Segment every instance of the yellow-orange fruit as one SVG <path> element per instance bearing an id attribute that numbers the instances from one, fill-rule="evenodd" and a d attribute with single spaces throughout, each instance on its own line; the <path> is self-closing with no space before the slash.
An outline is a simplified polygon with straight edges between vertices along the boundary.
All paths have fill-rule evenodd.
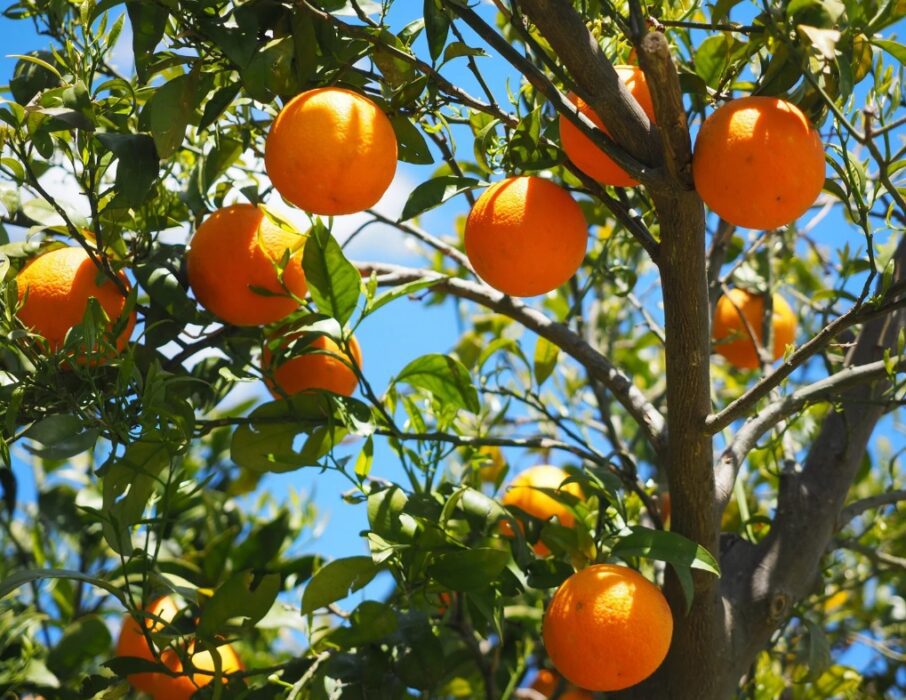
<path id="1" fill-rule="evenodd" d="M 273 123 L 266 140 L 265 153 L 265 168 L 274 186 L 284 198 L 303 210 L 319 215 L 339 215 L 359 212 L 376 204 L 390 185 L 396 171 L 398 147 L 395 133 L 389 120 L 376 104 L 366 97 L 347 89 L 328 87 L 310 90 L 297 95 L 284 106 Z"/>
<path id="2" fill-rule="evenodd" d="M 187 648 L 195 671 L 192 675 L 170 676 L 165 673 L 146 672 L 128 675 L 127 680 L 136 690 L 144 692 L 156 700 L 188 700 L 198 688 L 213 682 L 215 665 L 213 655 L 207 651 L 193 652 L 195 642 L 190 642 Z M 157 663 L 139 624 L 131 615 L 125 615 L 115 650 L 116 657 L 134 657 Z M 163 631 L 168 623 L 173 622 L 180 608 L 173 597 L 165 596 L 152 602 L 145 610 L 155 618 L 145 618 L 143 624 L 151 632 Z M 221 671 L 224 677 L 243 668 L 241 661 L 231 645 L 220 645 L 216 650 L 221 662 Z M 181 673 L 183 669 L 179 656 L 173 648 L 164 648 L 159 654 L 161 662 L 174 673 Z"/>
<path id="3" fill-rule="evenodd" d="M 599 564 L 587 567 L 568 578 L 555 593 L 547 609 L 543 623 L 543 637 L 546 651 L 557 670 L 572 683 L 592 691 L 617 691 L 637 684 L 652 674 L 660 666 L 669 649 L 673 628 L 673 619 L 669 605 L 660 590 L 637 572 L 622 566 Z"/>
<path id="4" fill-rule="evenodd" d="M 575 517 L 567 505 L 553 498 L 539 489 L 558 490 L 572 495 L 580 499 L 584 496 L 578 483 L 573 482 L 563 485 L 569 474 L 558 467 L 550 465 L 538 465 L 524 471 L 514 478 L 501 501 L 506 506 L 513 505 L 532 516 L 545 521 L 557 516 L 560 524 L 566 527 L 572 527 L 575 522 Z M 540 556 L 547 556 L 550 552 L 549 548 L 539 540 L 534 546 L 534 551 Z M 512 528 L 507 521 L 502 521 L 500 526 L 503 536 L 513 537 Z"/>
<path id="5" fill-rule="evenodd" d="M 702 125 L 696 140 L 693 159 L 693 173 L 696 189 L 709 208 L 727 221 L 741 227 L 757 229 L 771 229 L 787 225 L 805 213 L 821 192 L 825 179 L 824 148 L 819 135 L 807 118 L 794 104 L 775 97 L 749 96 L 728 102 L 711 114 Z"/>
<path id="6" fill-rule="evenodd" d="M 625 187 L 634 186 L 639 183 L 629 175 L 564 116 L 560 114 L 559 121 L 561 145 L 571 161 L 586 174 L 603 184 Z M 619 65 L 614 67 L 620 78 L 650 120 L 654 121 L 654 111 L 653 104 L 643 71 L 635 66 Z M 586 102 L 571 92 L 568 97 L 577 107 L 581 113 L 587 117 L 599 128 L 609 135 L 608 131 L 600 118 Z"/>
<path id="7" fill-rule="evenodd" d="M 534 176 L 508 178 L 489 187 L 476 202 L 467 219 L 464 238 L 466 254 L 479 276 L 492 287 L 507 294 L 518 296 L 533 296 L 554 290 L 575 275 L 583 260 L 587 241 L 587 223 L 581 209 L 567 191 L 550 181 Z"/>
<path id="8" fill-rule="evenodd" d="M 479 448 L 478 452 L 481 457 L 481 462 L 478 470 L 478 474 L 481 481 L 487 483 L 496 484 L 506 468 L 506 461 L 499 446 L 490 446 L 486 445 Z"/>
<path id="9" fill-rule="evenodd" d="M 82 322 L 90 298 L 95 298 L 111 320 L 110 327 L 123 315 L 126 298 L 113 281 L 105 277 L 82 247 L 66 247 L 52 250 L 30 261 L 17 275 L 18 300 L 22 303 L 17 314 L 22 323 L 45 339 L 47 349 L 52 352 L 60 349 L 69 330 Z M 125 348 L 136 322 L 134 311 L 114 342 L 120 352 Z M 127 291 L 131 286 L 121 272 L 119 276 Z"/>
<path id="10" fill-rule="evenodd" d="M 547 698 L 551 698 L 559 685 L 560 677 L 555 673 L 547 669 L 540 669 L 535 679 L 530 687 Z M 591 692 L 574 686 L 568 685 L 556 700 L 592 700 L 593 696 Z"/>
<path id="11" fill-rule="evenodd" d="M 726 295 L 721 296 L 716 304 L 712 326 L 712 335 L 715 351 L 726 358 L 730 363 L 739 368 L 753 369 L 760 366 L 758 352 L 747 327 L 746 322 L 753 332 L 760 346 L 763 340 L 764 310 L 764 297 L 739 288 L 734 288 Z M 774 360 L 781 358 L 787 346 L 794 341 L 797 322 L 795 314 L 782 296 L 774 293 L 772 320 L 773 347 L 772 356 Z"/>
<path id="12" fill-rule="evenodd" d="M 136 657 L 153 663 L 157 662 L 143 633 L 139 622 L 131 615 L 127 614 L 123 618 L 121 629 L 115 652 L 116 657 Z M 144 618 L 142 622 L 145 628 L 152 632 L 159 632 L 176 617 L 179 607 L 173 597 L 165 596 L 155 600 L 145 609 L 148 614 L 155 617 Z M 136 689 L 146 693 L 151 694 L 155 691 L 160 673 L 138 673 L 127 676 L 127 681 Z"/>
<path id="13" fill-rule="evenodd" d="M 194 672 L 190 675 L 168 676 L 164 674 L 158 674 L 156 686 L 152 695 L 155 700 L 189 700 L 199 688 L 209 684 L 215 679 L 215 659 L 210 651 L 194 651 L 195 645 L 193 641 L 187 648 Z M 226 681 L 228 676 L 244 668 L 240 659 L 230 644 L 219 645 L 215 650 L 220 659 L 220 667 L 223 680 Z M 172 649 L 165 649 L 161 655 L 161 659 L 170 670 L 177 673 L 183 673 L 183 666 L 178 654 Z"/>
<path id="14" fill-rule="evenodd" d="M 256 326 L 278 321 L 295 311 L 308 290 L 301 265 L 305 237 L 282 228 L 268 218 L 264 211 L 250 204 L 237 204 L 217 210 L 205 219 L 192 238 L 187 254 L 189 284 L 199 302 L 222 321 L 238 326 Z M 282 283 L 277 268 L 288 251 L 291 256 L 283 271 Z"/>
<path id="15" fill-rule="evenodd" d="M 320 336 L 304 347 L 301 354 L 285 358 L 276 367 L 272 366 L 274 359 L 273 353 L 266 344 L 262 356 L 262 368 L 266 376 L 271 375 L 267 382 L 270 392 L 277 398 L 281 398 L 275 387 L 279 387 L 287 396 L 305 391 L 320 389 L 347 396 L 353 395 L 358 383 L 358 379 L 350 364 L 362 368 L 361 348 L 354 336 L 349 339 L 350 358 L 333 339 L 324 336 Z M 287 342 L 297 338 L 298 334 L 287 336 Z"/>

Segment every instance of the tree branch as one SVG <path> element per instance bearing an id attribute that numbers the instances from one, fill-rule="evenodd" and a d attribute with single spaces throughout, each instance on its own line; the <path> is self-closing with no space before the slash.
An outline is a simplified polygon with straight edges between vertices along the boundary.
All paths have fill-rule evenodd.
<path id="1" fill-rule="evenodd" d="M 823 349 L 839 334 L 852 326 L 900 307 L 906 303 L 906 297 L 899 299 L 891 299 L 880 305 L 865 306 L 857 304 L 828 324 L 794 352 L 771 374 L 764 377 L 745 393 L 716 414 L 710 415 L 706 422 L 707 428 L 713 435 L 729 426 L 732 422 L 748 414 L 755 404 L 780 385 L 790 374 Z M 886 295 L 888 298 L 903 289 L 901 285 L 891 286 Z"/>
<path id="2" fill-rule="evenodd" d="M 445 276 L 439 273 L 383 263 L 359 262 L 355 265 L 364 276 L 376 274 L 380 286 L 393 286 L 420 280 L 436 279 L 433 289 L 472 301 L 517 321 L 527 328 L 555 344 L 586 368 L 592 377 L 606 386 L 636 421 L 657 453 L 662 455 L 666 447 L 665 424 L 663 416 L 634 384 L 632 380 L 577 334 L 564 325 L 553 321 L 540 312 L 520 300 L 503 294 L 483 284 Z"/>
<path id="3" fill-rule="evenodd" d="M 839 530 L 846 526 L 848 523 L 866 511 L 885 506 L 896 504 L 902 501 L 906 501 L 906 490 L 893 490 L 855 501 L 850 504 L 843 509 L 837 519 L 836 529 Z"/>
<path id="4" fill-rule="evenodd" d="M 717 469 L 718 512 L 722 513 L 730 499 L 738 471 L 747 455 L 766 432 L 783 420 L 790 417 L 807 405 L 832 400 L 848 388 L 871 382 L 886 376 L 888 371 L 887 362 L 880 360 L 864 365 L 847 367 L 832 375 L 800 389 L 772 403 L 748 420 L 736 434 L 728 447 L 722 453 Z M 906 366 L 906 361 L 901 359 L 895 363 L 896 370 Z"/>
<path id="5" fill-rule="evenodd" d="M 587 28 L 581 15 L 565 0 L 520 0 L 523 11 L 539 29 L 569 71 L 575 83 L 576 92 L 602 120 L 607 127 L 614 145 L 603 150 L 631 175 L 651 189 L 669 190 L 671 184 L 658 169 L 664 163 L 659 133 L 620 79 L 612 64 L 605 56 L 597 40 Z M 581 125 L 570 116 L 579 114 L 572 104 L 561 95 L 552 95 L 545 92 L 559 112 L 581 127 L 591 120 L 583 119 Z M 600 137 L 594 139 L 596 144 L 602 143 Z"/>

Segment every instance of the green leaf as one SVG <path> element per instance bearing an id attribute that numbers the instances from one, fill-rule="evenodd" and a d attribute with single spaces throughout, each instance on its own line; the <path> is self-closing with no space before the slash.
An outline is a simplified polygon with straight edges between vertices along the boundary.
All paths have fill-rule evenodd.
<path id="1" fill-rule="evenodd" d="M 25 56 L 19 56 L 11 78 L 9 84 L 9 89 L 16 101 L 23 106 L 29 104 L 33 98 L 43 91 L 56 87 L 61 83 L 61 77 L 59 71 L 49 62 L 54 60 L 52 54 L 47 51 L 37 51 Z M 18 56 L 8 56 L 10 58 Z"/>
<path id="2" fill-rule="evenodd" d="M 205 603 L 197 630 L 198 635 L 204 638 L 210 638 L 222 630 L 228 620 L 239 617 L 247 618 L 247 625 L 253 625 L 265 616 L 275 602 L 281 586 L 281 576 L 277 574 L 269 574 L 257 580 L 251 571 L 241 571 L 234 574 L 216 590 L 213 596 Z"/>
<path id="3" fill-rule="evenodd" d="M 248 536 L 232 553 L 231 557 L 234 570 L 252 569 L 264 570 L 276 559 L 286 539 L 290 534 L 289 513 L 282 509 L 278 516 L 271 521 L 261 525 L 257 525 Z"/>
<path id="4" fill-rule="evenodd" d="M 337 601 L 360 589 L 370 582 L 382 568 L 368 556 L 354 556 L 333 561 L 318 570 L 305 589 L 302 597 L 301 614 L 306 615 Z"/>
<path id="5" fill-rule="evenodd" d="M 428 574 L 446 587 L 458 591 L 479 590 L 488 586 L 502 573 L 510 559 L 510 551 L 487 548 L 477 548 L 456 551 L 435 555 L 434 560 L 428 568 Z"/>
<path id="6" fill-rule="evenodd" d="M 341 325 L 345 325 L 353 315 L 361 292 L 361 276 L 358 271 L 346 258 L 340 246 L 327 229 L 317 222 L 310 232 L 304 248 L 302 263 L 310 293 L 319 311 L 336 319 Z"/>
<path id="7" fill-rule="evenodd" d="M 394 633 L 398 627 L 397 616 L 392 607 L 386 604 L 374 601 L 364 601 L 353 610 L 348 619 L 348 626 L 338 628 L 334 630 L 326 637 L 326 641 L 345 649 L 356 647 L 375 642 Z"/>
<path id="8" fill-rule="evenodd" d="M 404 207 L 399 221 L 408 220 L 440 205 L 458 194 L 485 185 L 479 179 L 450 175 L 444 175 L 432 179 L 418 185 L 410 195 Z"/>
<path id="9" fill-rule="evenodd" d="M 424 0 L 423 13 L 429 50 L 432 59 L 436 61 L 443 51 L 447 38 L 451 21 L 449 16 L 438 0 Z"/>
<path id="10" fill-rule="evenodd" d="M 245 70 L 240 72 L 244 86 L 253 99 L 260 101 L 269 101 L 273 95 L 292 95 L 299 91 L 300 87 L 297 83 L 293 67 L 293 61 L 296 54 L 293 37 L 285 36 L 273 40 L 258 49 Z"/>
<path id="11" fill-rule="evenodd" d="M 624 557 L 641 557 L 668 562 L 673 566 L 686 596 L 687 610 L 691 607 L 694 590 L 691 569 L 700 569 L 720 577 L 719 564 L 709 551 L 700 545 L 676 533 L 656 530 L 639 526 L 632 528 L 631 535 L 621 536 L 612 550 L 613 555 Z"/>
<path id="12" fill-rule="evenodd" d="M 412 386 L 430 392 L 439 402 L 476 413 L 480 408 L 477 391 L 472 383 L 468 372 L 459 361 L 447 355 L 430 354 L 418 358 L 407 365 L 395 379 L 393 383 L 407 383 Z"/>
<path id="13" fill-rule="evenodd" d="M 81 420 L 74 416 L 58 414 L 50 416 L 31 426 L 22 435 L 41 444 L 41 448 L 34 445 L 28 447 L 29 451 L 45 459 L 58 460 L 67 459 L 93 448 L 98 438 L 98 430 L 84 427 Z"/>
<path id="14" fill-rule="evenodd" d="M 185 132 L 196 106 L 196 96 L 199 73 L 194 72 L 176 77 L 157 89 L 145 107 L 149 126 L 159 157 L 165 159 L 171 157 L 181 145 L 185 137 Z"/>
<path id="15" fill-rule="evenodd" d="M 456 58 L 466 56 L 488 56 L 487 52 L 481 48 L 471 47 L 462 42 L 457 41 L 449 44 L 444 51 L 443 64 Z"/>
<path id="16" fill-rule="evenodd" d="M 126 606 L 125 597 L 118 587 L 105 580 L 88 575 L 75 570 L 59 569 L 26 569 L 13 572 L 0 581 L 0 600 L 25 584 L 44 579 L 66 579 L 83 582 L 102 589 Z"/>
<path id="17" fill-rule="evenodd" d="M 706 548 L 676 533 L 635 526 L 630 534 L 620 537 L 612 553 L 622 557 L 638 556 L 667 562 L 679 566 L 703 570 L 720 576 L 719 564 Z"/>
<path id="18" fill-rule="evenodd" d="M 556 367 L 557 361 L 559 356 L 560 348 L 555 344 L 540 336 L 536 344 L 534 359 L 534 372 L 536 381 L 539 386 L 545 382 L 553 372 Z"/>
<path id="19" fill-rule="evenodd" d="M 230 447 L 231 458 L 238 465 L 257 472 L 286 472 L 305 466 L 315 466 L 328 451 L 347 434 L 349 426 L 344 425 L 335 408 L 338 404 L 345 408 L 345 413 L 367 419 L 369 409 L 361 402 L 343 397 L 330 397 L 324 394 L 305 394 L 295 395 L 286 401 L 276 401 L 264 404 L 253 411 L 247 424 L 240 425 L 233 434 Z M 296 437 L 301 435 L 308 437 L 300 448 L 295 448 Z"/>
<path id="20" fill-rule="evenodd" d="M 198 130 L 203 131 L 211 125 L 226 111 L 238 94 L 241 89 L 241 84 L 235 83 L 221 88 L 214 92 L 206 102 L 201 119 L 198 125 Z"/>
<path id="21" fill-rule="evenodd" d="M 365 310 L 367 314 L 373 313 L 387 304 L 398 299 L 415 293 L 433 286 L 448 279 L 447 277 L 439 277 L 434 279 L 424 279 L 418 280 L 394 287 L 375 298 L 367 305 Z"/>
<path id="22" fill-rule="evenodd" d="M 809 670 L 805 680 L 811 682 L 816 681 L 832 664 L 832 657 L 830 643 L 822 627 L 808 618 L 802 618 L 808 631 L 808 641 L 807 662 Z"/>
<path id="23" fill-rule="evenodd" d="M 398 143 L 398 157 L 400 161 L 415 164 L 432 164 L 434 160 L 426 141 L 420 130 L 412 122 L 406 115 L 396 114 L 390 118 Z"/>
<path id="24" fill-rule="evenodd" d="M 117 157 L 118 163 L 114 190 L 116 194 L 112 205 L 121 204 L 127 207 L 138 207 L 144 203 L 158 177 L 159 171 L 159 161 L 154 140 L 146 134 L 97 133 L 96 138 Z"/>
<path id="25" fill-rule="evenodd" d="M 65 628 L 61 637 L 48 653 L 47 666 L 56 676 L 62 679 L 68 678 L 81 671 L 85 665 L 96 657 L 105 654 L 109 649 L 112 639 L 107 626 L 101 618 L 95 615 L 88 615 L 78 619 Z"/>
<path id="26" fill-rule="evenodd" d="M 366 439 L 362 450 L 355 461 L 354 471 L 356 475 L 360 480 L 366 478 L 370 472 L 373 461 L 373 455 L 374 449 L 372 435 Z"/>
<path id="27" fill-rule="evenodd" d="M 148 69 L 152 59 L 154 50 L 163 37 L 169 15 L 169 11 L 159 3 L 142 0 L 127 2 L 127 10 L 132 27 L 133 45 L 133 50 L 137 75 L 142 83 L 146 82 L 149 77 Z"/>
<path id="28" fill-rule="evenodd" d="M 890 40 L 882 39 L 876 39 L 871 41 L 871 43 L 880 48 L 889 54 L 894 58 L 902 65 L 906 66 L 906 45 Z"/>
<path id="29" fill-rule="evenodd" d="M 709 37 L 702 41 L 695 53 L 694 71 L 705 81 L 707 85 L 713 88 L 720 84 L 721 79 L 734 57 L 734 53 L 740 43 L 727 33 L 721 33 Z"/>
<path id="30" fill-rule="evenodd" d="M 121 457 L 113 456 L 98 470 L 102 477 L 103 511 L 107 517 L 103 525 L 105 539 L 114 551 L 128 556 L 132 550 L 130 528 L 141 520 L 148 501 L 154 491 L 160 473 L 169 465 L 171 457 L 169 446 L 157 431 L 148 431 L 141 440 L 129 444 Z"/>

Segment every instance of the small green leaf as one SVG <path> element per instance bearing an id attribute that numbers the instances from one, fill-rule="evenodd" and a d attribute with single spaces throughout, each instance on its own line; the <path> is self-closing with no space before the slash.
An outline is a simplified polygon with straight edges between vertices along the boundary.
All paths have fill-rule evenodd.
<path id="1" fill-rule="evenodd" d="M 415 164 L 432 164 L 434 160 L 427 143 L 421 132 L 406 115 L 398 114 L 390 118 L 398 143 L 398 157 L 400 161 Z"/>
<path id="2" fill-rule="evenodd" d="M 366 308 L 366 313 L 371 314 L 387 304 L 395 300 L 415 293 L 433 286 L 448 279 L 447 277 L 439 277 L 435 279 L 422 279 L 407 283 L 390 289 L 372 300 Z"/>
<path id="3" fill-rule="evenodd" d="M 84 665 L 107 652 L 112 640 L 107 626 L 101 618 L 95 615 L 87 615 L 76 620 L 67 626 L 58 642 L 51 649 L 47 658 L 47 666 L 58 678 L 68 678 L 82 670 Z"/>
<path id="4" fill-rule="evenodd" d="M 327 229 L 317 222 L 310 232 L 304 248 L 302 263 L 310 293 L 319 311 L 336 319 L 341 325 L 345 325 L 353 315 L 361 293 L 361 276 L 357 269 L 347 260 L 340 246 Z"/>
<path id="5" fill-rule="evenodd" d="M 157 89 L 144 108 L 157 153 L 162 160 L 172 156 L 181 145 L 185 137 L 185 132 L 196 106 L 196 96 L 199 74 L 194 71 L 189 74 L 176 77 Z"/>
<path id="6" fill-rule="evenodd" d="M 159 3 L 136 0 L 126 3 L 127 10 L 132 27 L 133 49 L 136 69 L 140 82 L 144 83 L 150 78 L 148 71 L 153 55 L 154 50 L 163 37 L 169 15 L 169 11 Z"/>
<path id="7" fill-rule="evenodd" d="M 217 589 L 211 599 L 205 603 L 197 630 L 198 635 L 204 638 L 209 638 L 221 631 L 228 620 L 239 617 L 247 618 L 247 625 L 253 625 L 265 616 L 275 601 L 280 590 L 281 578 L 280 574 L 269 574 L 257 581 L 251 571 L 241 571 L 236 573 Z"/>
<path id="8" fill-rule="evenodd" d="M 510 559 L 510 551 L 487 548 L 477 548 L 437 554 L 428 569 L 429 575 L 448 588 L 458 591 L 478 590 L 490 585 L 502 573 Z"/>
<path id="9" fill-rule="evenodd" d="M 430 393 L 440 402 L 475 413 L 480 409 L 477 391 L 472 383 L 468 372 L 459 361 L 447 355 L 429 354 L 418 358 L 407 365 L 395 379 L 393 383 L 406 383 L 414 387 L 422 389 Z"/>
<path id="10" fill-rule="evenodd" d="M 399 221 L 406 221 L 440 205 L 458 194 L 484 185 L 481 180 L 450 175 L 444 175 L 427 181 L 418 185 L 410 195 L 404 207 Z"/>
<path id="11" fill-rule="evenodd" d="M 144 203 L 159 175 L 159 161 L 154 141 L 149 135 L 142 134 L 97 133 L 96 138 L 117 157 L 118 161 L 115 185 L 116 196 L 113 204 L 121 203 L 127 207 L 137 207 Z"/>
<path id="12" fill-rule="evenodd" d="M 45 459 L 67 459 L 91 449 L 96 443 L 98 436 L 98 430 L 86 428 L 80 420 L 73 415 L 50 415 L 24 432 L 23 436 L 40 443 L 41 447 L 33 445 L 29 446 L 29 451 Z"/>
<path id="13" fill-rule="evenodd" d="M 125 597 L 117 586 L 103 579 L 88 575 L 75 570 L 59 569 L 24 569 L 12 573 L 0 581 L 0 600 L 25 584 L 44 579 L 69 579 L 75 581 L 80 581 L 99 588 L 105 591 L 126 606 Z"/>
<path id="14" fill-rule="evenodd" d="M 707 549 L 679 534 L 642 527 L 633 527 L 631 534 L 620 537 L 612 551 L 616 555 L 623 557 L 639 556 L 667 562 L 679 566 L 707 571 L 720 577 L 719 564 Z"/>
<path id="15" fill-rule="evenodd" d="M 557 345 L 540 336 L 536 344 L 534 359 L 534 372 L 536 381 L 539 386 L 545 382 L 553 372 L 556 366 L 559 355 L 560 349 Z"/>
<path id="16" fill-rule="evenodd" d="M 429 50 L 432 59 L 436 61 L 443 51 L 449 31 L 451 19 L 438 0 L 424 0 L 423 13 Z"/>
<path id="17" fill-rule="evenodd" d="M 332 398 L 323 394 L 305 394 L 295 395 L 288 400 L 270 402 L 256 408 L 249 417 L 249 422 L 238 427 L 232 437 L 230 449 L 231 458 L 238 465 L 257 472 L 286 472 L 305 466 L 316 466 L 321 459 L 349 431 L 335 415 L 333 400 L 342 402 L 350 412 L 367 416 L 368 408 L 354 399 Z M 301 435 L 308 436 L 301 448 L 295 448 L 296 437 Z"/>
<path id="18" fill-rule="evenodd" d="M 355 608 L 348 618 L 348 626 L 341 627 L 334 630 L 327 636 L 326 641 L 345 649 L 356 647 L 378 641 L 394 633 L 398 627 L 397 616 L 392 607 L 386 604 L 374 601 L 364 601 Z"/>
<path id="19" fill-rule="evenodd" d="M 906 66 L 906 45 L 890 40 L 882 39 L 875 39 L 870 42 L 876 46 L 877 46 L 897 60 L 900 64 Z"/>
<path id="20" fill-rule="evenodd" d="M 804 681 L 815 682 L 832 664 L 832 659 L 830 643 L 822 627 L 808 618 L 804 618 L 803 621 L 808 631 L 808 648 L 807 655 L 808 673 Z"/>
<path id="21" fill-rule="evenodd" d="M 370 435 L 365 442 L 362 450 L 356 460 L 354 469 L 355 475 L 361 479 L 366 478 L 370 472 L 373 461 L 374 452 L 373 439 Z"/>
<path id="22" fill-rule="evenodd" d="M 303 592 L 301 611 L 303 615 L 310 614 L 364 587 L 382 568 L 369 557 L 365 556 L 355 556 L 332 561 L 317 571 Z"/>

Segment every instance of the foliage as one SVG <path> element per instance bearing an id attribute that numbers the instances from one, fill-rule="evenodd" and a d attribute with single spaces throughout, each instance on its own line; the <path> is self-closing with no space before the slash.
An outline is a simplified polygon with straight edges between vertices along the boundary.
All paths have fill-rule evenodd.
<path id="1" fill-rule="evenodd" d="M 19 0 L 3 15 L 33 25 L 49 42 L 20 57 L 0 105 L 0 463 L 0 692 L 67 698 L 122 696 L 129 667 L 112 659 L 117 619 L 159 593 L 177 593 L 197 612 L 201 639 L 233 641 L 248 669 L 224 691 L 230 697 L 512 697 L 545 659 L 540 634 L 544 603 L 573 570 L 590 562 L 623 561 L 658 581 L 678 581 L 677 617 L 691 609 L 697 585 L 733 577 L 714 547 L 671 530 L 662 507 L 670 478 L 659 427 L 645 428 L 641 401 L 670 420 L 685 408 L 667 409 L 663 281 L 647 247 L 659 244 L 663 226 L 649 188 L 601 189 L 570 167 L 560 150 L 550 89 L 576 87 L 547 40 L 512 1 L 471 7 L 459 0 L 427 0 L 414 20 L 410 2 L 317 0 Z M 906 47 L 895 39 L 906 5 L 892 0 L 655 0 L 639 3 L 571 0 L 609 60 L 629 62 L 634 8 L 670 41 L 689 121 L 694 125 L 730 94 L 782 95 L 800 106 L 820 129 L 830 169 L 824 191 L 807 218 L 782 229 L 751 233 L 708 219 L 710 303 L 729 285 L 782 293 L 798 312 L 798 347 L 843 317 L 771 392 L 749 394 L 768 366 L 748 373 L 713 357 L 711 394 L 715 415 L 745 400 L 715 437 L 718 451 L 732 445 L 744 421 L 843 369 L 847 347 L 870 319 L 898 307 L 894 252 L 905 225 L 902 77 Z M 369 381 L 367 348 L 358 398 L 318 394 L 277 401 L 232 400 L 234 390 L 261 382 L 258 360 L 266 329 L 220 326 L 187 292 L 185 235 L 223 203 L 274 201 L 262 164 L 264 137 L 281 104 L 304 89 L 339 84 L 370 95 L 391 118 L 404 162 L 420 177 L 397 220 L 369 211 L 368 223 L 388 224 L 418 248 L 422 269 L 354 260 L 331 233 L 332 220 L 313 219 L 303 258 L 311 297 L 289 321 L 302 332 L 344 338 L 411 298 L 455 307 L 463 330 L 456 344 L 398 366 L 386 387 Z M 848 494 L 855 507 L 841 517 L 808 595 L 795 601 L 738 685 L 746 697 L 870 697 L 902 695 L 905 603 L 897 591 L 906 565 L 906 521 L 902 516 L 900 342 L 870 379 L 891 379 L 881 423 Z M 590 222 L 590 244 L 580 273 L 560 289 L 528 302 L 503 298 L 472 275 L 462 250 L 462 221 L 448 215 L 445 237 L 428 233 L 421 225 L 476 199 L 477 189 L 505 174 L 541 172 L 569 187 Z M 124 267 L 136 284 L 139 330 L 126 352 L 104 367 L 60 363 L 80 342 L 77 331 L 54 357 L 39 354 L 16 317 L 15 274 L 31 256 L 61 242 L 97 246 L 109 275 Z M 840 407 L 841 384 L 794 406 L 757 437 L 722 516 L 722 544 L 764 542 L 774 528 L 780 482 L 803 463 L 826 418 Z M 574 529 L 502 508 L 500 485 L 481 482 L 486 446 L 500 446 L 511 463 L 557 462 L 582 484 L 585 500 L 554 494 L 576 513 Z M 308 495 L 271 493 L 270 472 L 327 469 L 347 480 L 347 506 L 368 510 L 361 555 L 306 554 L 319 520 Z M 63 172 L 77 184 L 79 208 L 51 194 L 47 178 Z M 130 27 L 134 71 L 122 72 L 110 59 Z M 35 475 L 37 500 L 17 498 L 17 484 L 26 465 Z M 82 333 L 98 333 L 105 319 L 87 313 Z M 680 531 L 700 514 L 676 512 L 670 520 Z M 516 519 L 513 540 L 500 537 L 500 523 Z M 542 559 L 531 548 L 540 538 L 554 554 Z M 868 661 L 851 665 L 854 639 Z"/>

